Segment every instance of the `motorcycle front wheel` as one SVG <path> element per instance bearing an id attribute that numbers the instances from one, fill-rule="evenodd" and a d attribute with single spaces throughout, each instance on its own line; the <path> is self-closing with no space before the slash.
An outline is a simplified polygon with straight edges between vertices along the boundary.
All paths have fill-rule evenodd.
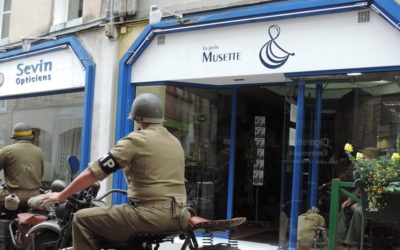
<path id="1" fill-rule="evenodd" d="M 52 231 L 44 231 L 46 232 L 42 232 L 39 234 L 35 235 L 33 240 L 28 247 L 27 250 L 51 250 L 55 249 L 59 236 L 58 234 Z"/>

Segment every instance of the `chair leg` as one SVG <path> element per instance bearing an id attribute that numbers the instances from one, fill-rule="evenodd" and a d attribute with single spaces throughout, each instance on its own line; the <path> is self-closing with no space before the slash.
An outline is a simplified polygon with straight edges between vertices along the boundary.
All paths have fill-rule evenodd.
<path id="1" fill-rule="evenodd" d="M 365 230 L 364 226 L 365 228 L 365 218 L 363 214 L 362 215 L 361 231 L 360 242 L 360 250 L 363 250 L 364 248 L 364 242 Z"/>

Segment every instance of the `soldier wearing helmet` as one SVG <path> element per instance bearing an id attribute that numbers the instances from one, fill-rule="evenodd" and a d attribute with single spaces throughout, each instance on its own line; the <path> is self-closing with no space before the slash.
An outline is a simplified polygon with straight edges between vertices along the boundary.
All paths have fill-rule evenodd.
<path id="1" fill-rule="evenodd" d="M 34 136 L 30 127 L 26 123 L 20 122 L 14 125 L 11 139 L 15 139 L 15 143 L 5 147 L 0 150 L 0 170 L 3 169 L 5 179 L 4 190 L 0 194 L 0 211 L 9 213 L 7 204 L 5 204 L 6 198 L 9 194 L 14 194 L 18 197 L 20 201 L 18 209 L 23 210 L 28 208 L 27 201 L 29 198 L 40 194 L 39 189 L 41 186 L 41 180 L 43 175 L 44 163 L 43 151 L 32 143 Z"/>
<path id="2" fill-rule="evenodd" d="M 186 203 L 186 192 L 184 182 L 184 152 L 179 140 L 168 131 L 162 124 L 164 117 L 163 106 L 157 96 L 150 94 L 140 94 L 134 101 L 128 118 L 138 123 L 140 130 L 132 132 L 117 142 L 108 153 L 99 159 L 90 163 L 87 169 L 80 174 L 69 186 L 59 193 L 46 194 L 43 200 L 43 204 L 56 201 L 63 201 L 69 196 L 98 180 L 102 180 L 112 173 L 120 169 L 124 171 L 127 182 L 130 204 L 91 208 L 78 211 L 74 216 L 73 227 L 73 233 L 74 249 L 100 249 L 99 239 L 114 242 L 127 242 L 131 235 L 140 232 L 176 231 L 181 228 L 179 219 L 181 211 Z"/>

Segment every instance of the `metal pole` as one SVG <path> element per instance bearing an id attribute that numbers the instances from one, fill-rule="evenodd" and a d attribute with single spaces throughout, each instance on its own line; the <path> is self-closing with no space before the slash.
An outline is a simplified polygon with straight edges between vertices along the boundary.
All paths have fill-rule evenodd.
<path id="1" fill-rule="evenodd" d="M 287 239 L 286 238 L 286 231 L 287 227 L 286 222 L 287 217 L 284 210 L 285 208 L 285 202 L 286 184 L 285 186 L 286 178 L 286 154 L 288 150 L 289 146 L 283 143 L 282 157 L 281 172 L 281 178 L 280 191 L 281 189 L 280 198 L 280 203 L 279 226 L 279 249 L 286 249 L 287 245 L 286 244 Z M 290 115 L 290 103 L 286 101 L 288 94 L 288 88 L 286 88 L 285 96 L 284 101 L 285 99 L 284 105 L 284 109 L 283 130 L 282 128 L 283 137 L 282 141 L 287 143 L 288 133 L 288 128 L 287 116 Z"/>
<path id="2" fill-rule="evenodd" d="M 234 180 L 235 162 L 235 158 L 236 136 L 236 123 L 237 111 L 238 91 L 237 87 L 233 87 L 232 91 L 231 116 L 230 139 L 230 150 L 229 165 L 228 186 L 228 190 L 227 219 L 231 219 L 232 218 L 233 210 L 233 204 L 234 184 Z"/>
<path id="3" fill-rule="evenodd" d="M 255 212 L 255 221 L 257 224 L 258 220 L 258 200 L 259 190 L 259 186 L 256 186 L 256 197 Z"/>
<path id="4" fill-rule="evenodd" d="M 315 92 L 316 96 L 315 97 L 315 111 L 314 122 L 313 141 L 312 139 L 313 145 L 312 158 L 311 179 L 311 183 L 310 202 L 309 207 L 317 207 L 317 201 L 319 173 L 319 158 L 321 146 L 321 141 L 320 137 L 321 131 L 321 122 L 322 100 L 322 84 L 317 84 Z"/>
<path id="5" fill-rule="evenodd" d="M 289 245 L 288 250 L 297 250 L 297 237 L 298 219 L 300 203 L 301 198 L 300 195 L 302 188 L 300 185 L 302 177 L 301 166 L 302 162 L 303 144 L 303 133 L 304 111 L 304 101 L 305 83 L 303 79 L 298 81 L 297 104 L 297 110 L 296 131 L 294 159 L 293 170 L 292 193 L 292 201 L 290 222 Z"/>

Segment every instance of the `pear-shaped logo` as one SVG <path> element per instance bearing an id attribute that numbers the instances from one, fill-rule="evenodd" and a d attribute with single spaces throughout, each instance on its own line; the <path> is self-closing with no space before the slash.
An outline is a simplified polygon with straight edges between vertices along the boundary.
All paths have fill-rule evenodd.
<path id="1" fill-rule="evenodd" d="M 281 47 L 280 47 L 276 41 L 280 34 L 280 30 L 279 26 L 275 25 L 273 25 L 269 27 L 268 32 L 270 39 L 267 43 L 264 44 L 260 50 L 259 55 L 260 60 L 264 66 L 271 69 L 275 69 L 280 67 L 285 64 L 289 57 L 289 56 L 293 56 L 296 54 L 288 52 Z"/>

